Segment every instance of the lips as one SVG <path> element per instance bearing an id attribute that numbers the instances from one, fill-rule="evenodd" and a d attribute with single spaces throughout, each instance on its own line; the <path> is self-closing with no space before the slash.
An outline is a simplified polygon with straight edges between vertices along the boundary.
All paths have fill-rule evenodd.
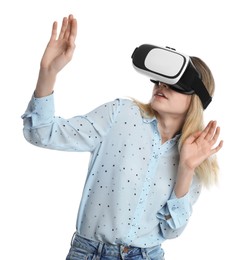
<path id="1" fill-rule="evenodd" d="M 168 99 L 166 95 L 162 92 L 161 91 L 157 91 L 154 95 L 154 96 L 163 98 Z"/>

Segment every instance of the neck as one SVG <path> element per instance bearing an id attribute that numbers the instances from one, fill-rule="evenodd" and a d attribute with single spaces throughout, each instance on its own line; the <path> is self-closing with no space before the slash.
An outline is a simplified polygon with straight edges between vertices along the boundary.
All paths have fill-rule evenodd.
<path id="1" fill-rule="evenodd" d="M 158 128 L 162 139 L 162 143 L 166 142 L 168 140 L 173 138 L 177 133 L 181 131 L 184 121 L 184 116 L 183 118 L 179 117 L 165 116 L 166 117 L 157 116 L 158 122 Z"/>

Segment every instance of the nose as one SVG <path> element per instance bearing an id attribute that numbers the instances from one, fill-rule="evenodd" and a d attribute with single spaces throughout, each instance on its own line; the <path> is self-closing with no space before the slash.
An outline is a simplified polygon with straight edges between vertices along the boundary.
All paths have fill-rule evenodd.
<path id="1" fill-rule="evenodd" d="M 161 88 L 167 88 L 168 90 L 169 86 L 162 82 L 159 82 L 158 86 Z"/>

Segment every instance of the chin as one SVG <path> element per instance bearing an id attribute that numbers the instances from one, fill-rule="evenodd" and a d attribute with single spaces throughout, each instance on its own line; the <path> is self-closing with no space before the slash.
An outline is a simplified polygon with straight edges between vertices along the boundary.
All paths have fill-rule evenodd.
<path id="1" fill-rule="evenodd" d="M 161 108 L 167 107 L 166 106 L 167 100 L 164 99 L 163 101 L 161 98 L 157 99 L 158 98 L 153 98 L 150 103 L 152 108 L 154 109 L 154 107 Z"/>

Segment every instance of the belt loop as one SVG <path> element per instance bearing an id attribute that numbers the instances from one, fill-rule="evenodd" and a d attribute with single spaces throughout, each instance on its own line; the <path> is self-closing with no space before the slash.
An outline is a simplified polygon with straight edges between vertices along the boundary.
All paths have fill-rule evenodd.
<path id="1" fill-rule="evenodd" d="M 148 256 L 147 252 L 145 248 L 141 248 L 141 251 L 143 259 L 148 259 Z"/>
<path id="2" fill-rule="evenodd" d="M 97 250 L 97 254 L 95 260 L 100 260 L 102 252 L 104 245 L 104 243 L 99 242 L 99 244 Z"/>

